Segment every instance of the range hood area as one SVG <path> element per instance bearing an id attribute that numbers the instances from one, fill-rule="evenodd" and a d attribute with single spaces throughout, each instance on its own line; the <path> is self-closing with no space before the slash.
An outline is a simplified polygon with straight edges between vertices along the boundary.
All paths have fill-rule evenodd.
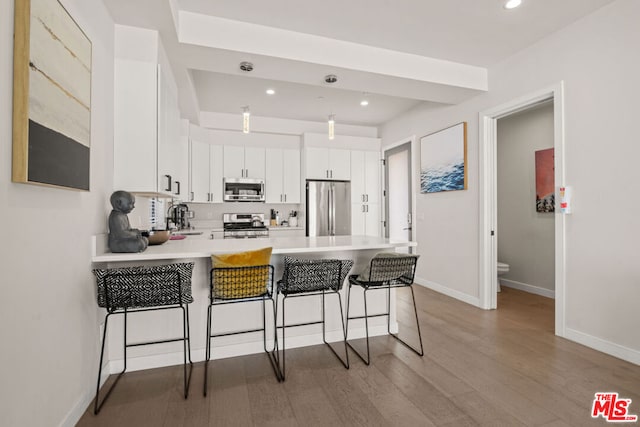
<path id="1" fill-rule="evenodd" d="M 223 199 L 226 202 L 265 202 L 265 181 L 261 179 L 243 178 L 224 178 L 223 181 L 224 194 Z"/>

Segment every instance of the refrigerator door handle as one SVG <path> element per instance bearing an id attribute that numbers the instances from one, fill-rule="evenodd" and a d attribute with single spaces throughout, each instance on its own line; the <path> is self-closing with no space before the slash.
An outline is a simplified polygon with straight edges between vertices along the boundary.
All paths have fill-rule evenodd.
<path id="1" fill-rule="evenodd" d="M 331 207 L 332 205 L 331 188 L 328 188 L 327 193 L 327 219 L 328 217 L 327 226 L 328 226 L 327 235 L 331 235 L 332 227 L 332 218 L 331 214 L 332 210 Z"/>
<path id="2" fill-rule="evenodd" d="M 335 236 L 335 195 L 333 185 L 331 185 L 329 189 L 329 211 L 330 209 L 329 215 L 330 219 L 329 224 L 329 235 Z"/>

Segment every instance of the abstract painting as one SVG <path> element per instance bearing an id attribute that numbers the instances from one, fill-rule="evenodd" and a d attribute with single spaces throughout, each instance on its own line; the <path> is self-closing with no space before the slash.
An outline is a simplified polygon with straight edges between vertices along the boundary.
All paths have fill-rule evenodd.
<path id="1" fill-rule="evenodd" d="M 555 212 L 554 177 L 554 148 L 549 149 L 541 150 L 535 152 L 535 169 L 536 191 L 536 212 Z"/>
<path id="2" fill-rule="evenodd" d="M 14 182 L 28 183 L 89 191 L 90 174 L 91 74 L 92 52 L 91 42 L 61 4 L 56 0 L 15 0 L 15 9 L 13 123 L 13 153 L 12 178 Z"/>
<path id="3" fill-rule="evenodd" d="M 467 160 L 467 123 L 463 122 L 421 138 L 421 162 L 420 183 L 421 193 L 431 193 L 458 190 L 463 190 L 467 188 L 467 170 L 466 166 Z"/>

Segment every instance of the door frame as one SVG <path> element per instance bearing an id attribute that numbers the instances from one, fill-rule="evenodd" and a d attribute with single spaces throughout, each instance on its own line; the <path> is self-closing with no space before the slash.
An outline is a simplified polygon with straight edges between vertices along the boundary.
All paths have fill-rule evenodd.
<path id="1" fill-rule="evenodd" d="M 416 242 L 417 231 L 416 200 L 416 186 L 418 182 L 418 166 L 417 161 L 419 158 L 416 154 L 417 146 L 416 135 L 412 135 L 405 138 L 403 138 L 382 147 L 382 160 L 386 159 L 386 152 L 396 148 L 409 142 L 411 150 L 410 154 L 411 172 L 410 170 L 411 196 L 411 210 L 412 220 L 411 241 Z M 388 230 L 388 221 L 386 185 L 386 166 L 383 166 L 381 175 L 383 186 L 383 216 L 385 225 L 384 236 L 386 237 Z"/>
<path id="2" fill-rule="evenodd" d="M 566 185 L 564 161 L 565 157 L 564 114 L 564 83 L 561 81 L 549 87 L 518 98 L 479 113 L 479 166 L 480 186 L 479 239 L 480 299 L 481 307 L 485 309 L 497 309 L 497 279 L 495 267 L 497 262 L 497 208 L 496 184 L 497 119 L 525 110 L 542 102 L 553 100 L 554 106 L 554 136 L 556 207 L 559 207 L 558 187 Z M 565 228 L 566 216 L 556 210 L 555 214 L 555 335 L 565 337 L 565 316 L 566 296 L 565 292 L 566 270 L 566 244 Z"/>

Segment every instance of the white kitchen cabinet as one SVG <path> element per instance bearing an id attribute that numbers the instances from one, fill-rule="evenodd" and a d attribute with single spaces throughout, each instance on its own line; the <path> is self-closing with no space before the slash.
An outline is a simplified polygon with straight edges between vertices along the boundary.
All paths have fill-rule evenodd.
<path id="1" fill-rule="evenodd" d="M 305 237 L 305 230 L 302 228 L 277 227 L 276 227 L 269 227 L 269 238 L 282 238 L 301 237 Z"/>
<path id="2" fill-rule="evenodd" d="M 306 147 L 305 160 L 306 179 L 351 180 L 350 151 L 343 149 L 312 147 Z"/>
<path id="3" fill-rule="evenodd" d="M 300 151 L 296 149 L 288 149 L 270 148 L 265 150 L 266 170 L 265 188 L 266 194 L 266 203 L 300 203 Z"/>
<path id="4" fill-rule="evenodd" d="M 352 203 L 352 220 L 351 222 L 352 226 L 351 235 L 362 235 L 378 237 L 381 235 L 380 205 L 376 203 L 372 204 Z"/>
<path id="5" fill-rule="evenodd" d="M 176 189 L 174 182 L 178 169 L 175 151 L 186 146 L 180 144 L 180 115 L 177 103 L 177 90 L 168 73 L 164 73 L 157 63 L 117 58 L 114 65 L 114 187 L 132 192 L 162 194 L 173 196 Z"/>
<path id="6" fill-rule="evenodd" d="M 213 145 L 193 140 L 191 142 L 191 183 L 189 200 L 192 202 L 203 203 L 221 203 L 223 200 L 223 188 L 222 184 L 223 164 L 223 147 L 218 145 Z"/>
<path id="7" fill-rule="evenodd" d="M 351 198 L 352 203 L 379 203 L 381 187 L 380 178 L 381 163 L 380 160 L 380 153 L 375 151 L 363 151 L 353 150 L 351 153 Z"/>
<path id="8" fill-rule="evenodd" d="M 248 147 L 224 145 L 224 176 L 230 178 L 246 178 L 265 179 L 265 149 L 257 147 Z"/>
<path id="9" fill-rule="evenodd" d="M 380 195 L 381 191 L 380 174 L 381 165 L 379 152 L 373 151 L 365 151 L 353 150 L 351 153 L 351 190 L 352 212 L 352 235 L 381 236 L 380 209 Z"/>

